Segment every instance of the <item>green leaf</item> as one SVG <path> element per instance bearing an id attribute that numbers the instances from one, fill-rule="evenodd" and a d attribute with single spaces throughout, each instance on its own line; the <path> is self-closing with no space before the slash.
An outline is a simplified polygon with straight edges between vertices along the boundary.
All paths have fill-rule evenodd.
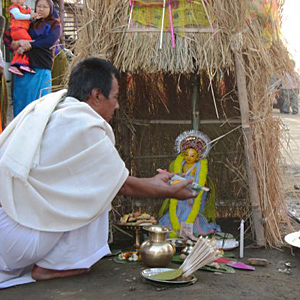
<path id="1" fill-rule="evenodd" d="M 152 279 L 160 280 L 164 281 L 173 280 L 179 277 L 183 274 L 183 270 L 181 269 L 176 269 L 174 270 L 162 272 L 154 275 L 148 276 Z"/>

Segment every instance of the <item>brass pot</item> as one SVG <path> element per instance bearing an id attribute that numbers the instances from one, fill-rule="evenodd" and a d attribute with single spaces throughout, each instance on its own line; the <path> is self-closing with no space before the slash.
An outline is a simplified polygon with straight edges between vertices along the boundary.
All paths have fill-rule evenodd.
<path id="1" fill-rule="evenodd" d="M 150 267 L 165 267 L 170 263 L 174 253 L 174 250 L 172 245 L 166 241 L 167 236 L 169 229 L 163 226 L 159 225 L 155 225 L 143 228 L 148 232 L 149 240 L 143 242 L 140 248 L 140 251 L 142 259 L 145 264 Z"/>
<path id="2" fill-rule="evenodd" d="M 184 247 L 181 252 L 182 254 L 189 255 L 191 252 L 194 246 L 189 245 L 185 247 Z"/>

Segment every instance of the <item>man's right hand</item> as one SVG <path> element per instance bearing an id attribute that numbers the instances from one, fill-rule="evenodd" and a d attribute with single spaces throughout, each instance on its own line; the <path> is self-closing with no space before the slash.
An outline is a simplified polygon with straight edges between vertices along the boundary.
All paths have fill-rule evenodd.
<path id="1" fill-rule="evenodd" d="M 127 196 L 136 197 L 141 197 L 164 198 L 175 198 L 181 200 L 183 200 L 195 197 L 198 193 L 188 188 L 188 185 L 192 183 L 193 179 L 184 180 L 175 185 L 170 185 L 168 181 L 172 177 L 172 173 L 167 172 L 161 173 L 149 178 L 140 178 L 129 176 L 120 190 L 119 193 Z"/>
<path id="2" fill-rule="evenodd" d="M 184 200 L 196 197 L 198 194 L 199 193 L 195 191 L 190 189 L 189 186 L 193 181 L 193 180 L 191 177 L 190 179 L 181 181 L 174 185 L 171 185 L 171 189 L 170 193 L 174 195 L 170 196 L 179 200 Z"/>

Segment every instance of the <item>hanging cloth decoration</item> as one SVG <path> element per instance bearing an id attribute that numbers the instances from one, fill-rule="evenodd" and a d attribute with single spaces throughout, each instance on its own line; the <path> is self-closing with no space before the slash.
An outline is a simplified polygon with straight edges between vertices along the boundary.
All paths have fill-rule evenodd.
<path id="1" fill-rule="evenodd" d="M 166 17 L 165 24 L 165 30 L 171 30 L 172 27 L 177 28 L 183 28 L 189 26 L 197 26 L 206 27 L 210 26 L 210 24 L 201 1 L 192 1 L 166 0 L 164 3 L 164 0 L 138 0 L 140 1 L 131 0 L 131 2 L 134 6 L 133 7 L 132 19 L 136 22 L 145 26 L 152 26 L 157 28 L 161 28 L 161 24 L 163 15 L 162 9 L 164 5 L 170 9 L 170 15 L 168 20 Z"/>

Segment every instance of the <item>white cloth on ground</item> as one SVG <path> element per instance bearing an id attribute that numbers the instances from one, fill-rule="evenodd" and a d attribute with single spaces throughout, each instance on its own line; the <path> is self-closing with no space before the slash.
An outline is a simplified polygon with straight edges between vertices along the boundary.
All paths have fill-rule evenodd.
<path id="1" fill-rule="evenodd" d="M 31 271 L 33 264 L 49 269 L 62 270 L 84 268 L 88 268 L 110 252 L 107 242 L 108 238 L 108 210 L 104 212 L 92 222 L 87 225 L 75 230 L 68 232 L 49 232 L 39 231 L 25 227 L 17 223 L 13 220 L 0 207 L 0 226 L 1 230 L 0 239 L 0 289 L 20 284 L 30 283 L 35 281 L 31 276 Z"/>
<path id="2" fill-rule="evenodd" d="M 128 177 L 128 171 L 114 146 L 114 136 L 111 126 L 87 104 L 70 97 L 63 100 L 65 90 L 47 95 L 46 96 L 30 104 L 14 119 L 0 136 L 0 201 L 5 212 L 18 223 L 27 227 L 38 230 L 54 232 L 70 231 L 81 227 L 89 223 L 110 207 L 111 202 Z"/>

